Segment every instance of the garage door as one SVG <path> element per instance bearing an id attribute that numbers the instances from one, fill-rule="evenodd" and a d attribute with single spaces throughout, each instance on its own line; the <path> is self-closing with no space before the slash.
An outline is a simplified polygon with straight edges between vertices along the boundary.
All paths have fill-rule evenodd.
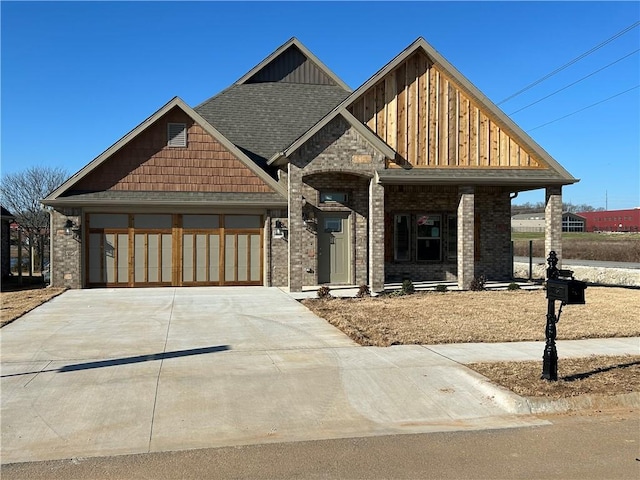
<path id="1" fill-rule="evenodd" d="M 148 286 L 263 285 L 263 221 L 261 215 L 155 214 L 113 214 L 96 213 L 85 215 L 88 237 L 86 271 L 87 286 Z"/>

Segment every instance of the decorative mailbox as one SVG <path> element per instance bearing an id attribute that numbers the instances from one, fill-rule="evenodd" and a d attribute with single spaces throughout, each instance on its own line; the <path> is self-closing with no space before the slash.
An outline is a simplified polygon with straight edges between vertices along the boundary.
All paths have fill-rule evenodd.
<path id="1" fill-rule="evenodd" d="M 588 285 L 584 282 L 572 279 L 547 279 L 547 299 L 561 301 L 563 305 L 585 304 L 585 290 Z"/>

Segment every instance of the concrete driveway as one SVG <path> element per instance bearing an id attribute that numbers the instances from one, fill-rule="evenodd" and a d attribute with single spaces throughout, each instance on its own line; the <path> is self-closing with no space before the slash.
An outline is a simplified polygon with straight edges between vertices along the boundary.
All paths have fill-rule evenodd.
<path id="1" fill-rule="evenodd" d="M 476 374 L 441 355 L 420 346 L 381 348 L 361 347 L 277 288 L 251 287 L 70 290 L 1 330 L 1 403 L 2 463 L 289 441 L 451 430 L 512 427 L 545 423 L 533 417 L 513 415 L 509 404 L 520 398 L 496 388 Z"/>

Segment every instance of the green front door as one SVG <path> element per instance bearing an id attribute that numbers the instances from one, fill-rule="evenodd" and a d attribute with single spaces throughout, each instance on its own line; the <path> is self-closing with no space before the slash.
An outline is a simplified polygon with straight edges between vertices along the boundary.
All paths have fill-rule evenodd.
<path id="1" fill-rule="evenodd" d="M 325 212 L 319 217 L 318 246 L 318 282 L 322 284 L 324 283 L 337 284 L 346 284 L 350 283 L 350 257 L 351 247 L 349 223 L 349 212 Z"/>

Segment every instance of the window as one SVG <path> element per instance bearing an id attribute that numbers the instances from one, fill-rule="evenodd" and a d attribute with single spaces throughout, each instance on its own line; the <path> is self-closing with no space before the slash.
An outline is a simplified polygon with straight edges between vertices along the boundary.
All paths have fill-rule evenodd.
<path id="1" fill-rule="evenodd" d="M 457 215 L 448 215 L 447 218 L 448 227 L 447 234 L 447 258 L 450 260 L 457 260 Z"/>
<path id="2" fill-rule="evenodd" d="M 327 233 L 342 233 L 342 218 L 325 218 L 324 225 L 324 231 Z"/>
<path id="3" fill-rule="evenodd" d="M 185 123 L 168 123 L 168 146 L 173 147 L 187 147 L 187 129 Z"/>
<path id="4" fill-rule="evenodd" d="M 320 192 L 320 203 L 341 203 L 343 204 L 347 202 L 348 198 L 347 193 L 343 192 Z"/>
<path id="5" fill-rule="evenodd" d="M 420 214 L 416 216 L 416 261 L 436 261 L 441 259 L 441 219 L 440 215 L 430 215 Z"/>
<path id="6" fill-rule="evenodd" d="M 394 261 L 410 261 L 410 216 L 406 214 L 400 214 L 395 216 L 394 229 Z"/>

